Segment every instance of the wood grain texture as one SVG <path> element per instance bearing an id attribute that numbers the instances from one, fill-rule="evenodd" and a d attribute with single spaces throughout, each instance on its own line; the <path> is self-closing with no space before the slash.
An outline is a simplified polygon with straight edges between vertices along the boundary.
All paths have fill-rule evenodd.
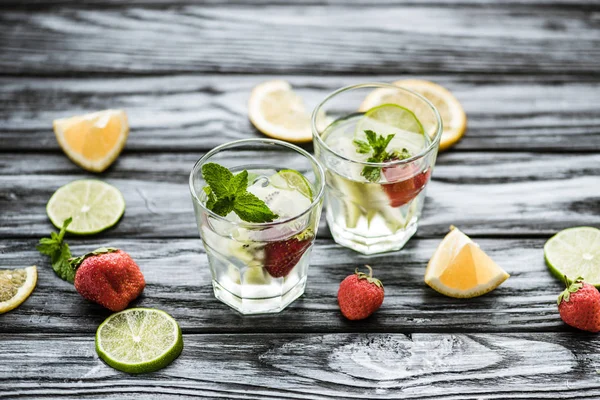
<path id="1" fill-rule="evenodd" d="M 313 250 L 306 294 L 279 315 L 243 317 L 214 298 L 208 264 L 200 239 L 90 239 L 68 238 L 74 254 L 81 254 L 102 246 L 118 247 L 128 252 L 139 265 L 146 278 L 147 286 L 143 295 L 134 305 L 165 310 L 177 318 L 185 333 L 263 332 L 453 332 L 573 331 L 560 321 L 555 300 L 564 287 L 563 283 L 549 274 L 544 262 L 542 239 L 503 240 L 499 239 L 479 239 L 478 244 L 512 276 L 492 293 L 470 300 L 449 298 L 435 292 L 423 283 L 425 268 L 441 238 L 413 240 L 400 252 L 367 257 L 344 248 L 326 239 L 318 239 Z M 72 285 L 56 277 L 48 262 L 35 249 L 36 240 L 12 240 L 0 242 L 1 266 L 6 268 L 37 264 L 39 276 L 38 286 L 30 298 L 16 310 L 0 316 L 0 336 L 12 332 L 92 332 L 111 312 L 81 298 Z M 369 319 L 359 322 L 346 321 L 340 314 L 336 298 L 339 283 L 357 267 L 369 263 L 386 287 L 383 307 Z"/>
<path id="2" fill-rule="evenodd" d="M 179 72 L 284 73 L 318 74 L 363 73 L 371 74 L 426 73 L 508 73 L 512 74 L 559 73 L 598 74 L 600 31 L 594 14 L 585 9 L 534 7 L 512 9 L 508 7 L 481 7 L 437 8 L 417 6 L 387 5 L 384 12 L 379 6 L 346 7 L 308 6 L 263 6 L 207 7 L 190 5 L 161 8 L 126 7 L 93 9 L 65 7 L 39 11 L 27 10 L 7 10 L 0 15 L 0 54 L 0 73 L 36 75 L 77 74 L 150 74 Z"/>
<path id="3" fill-rule="evenodd" d="M 600 384 L 596 371 L 600 363 L 600 341 L 593 336 L 569 333 L 557 334 L 443 334 L 324 334 L 302 335 L 293 334 L 235 335 L 184 335 L 184 349 L 182 355 L 169 366 L 159 372 L 135 376 L 121 373 L 105 365 L 95 354 L 93 336 L 25 335 L 4 335 L 0 348 L 0 398 L 105 398 L 109 396 L 123 398 L 171 399 L 186 396 L 199 398 L 266 399 L 461 399 L 592 399 L 600 397 Z"/>
<path id="4" fill-rule="evenodd" d="M 161 77 L 80 79 L 0 78 L 0 151 L 18 151 L 31 150 L 58 151 L 58 146 L 52 132 L 52 119 L 110 108 L 121 108 L 127 111 L 131 127 L 127 151 L 206 151 L 219 144 L 236 139 L 261 136 L 248 121 L 246 104 L 253 86 L 274 76 L 177 75 Z M 499 77 L 492 79 L 487 75 L 454 76 L 420 76 L 448 87 L 463 104 L 469 119 L 466 137 L 454 148 L 460 150 L 525 150 L 592 151 L 600 149 L 600 82 L 596 79 L 564 76 L 546 77 Z M 308 110 L 312 109 L 329 93 L 341 87 L 368 81 L 390 82 L 409 77 L 400 75 L 388 76 L 365 75 L 348 77 L 318 77 L 284 76 L 305 99 Z"/>
<path id="5" fill-rule="evenodd" d="M 461 227 L 471 234 L 489 236 L 541 235 L 545 237 L 567 227 L 582 225 L 600 226 L 600 155 L 590 154 L 478 153 L 447 153 L 440 156 L 428 188 L 426 204 L 418 233 L 419 237 L 438 237 L 446 233 L 451 224 Z M 127 203 L 125 216 L 117 226 L 102 234 L 102 237 L 198 237 L 188 185 L 189 172 L 201 154 L 122 154 L 116 165 L 100 177 L 121 190 Z M 47 234 L 52 228 L 45 211 L 47 201 L 56 189 L 72 180 L 99 176 L 83 172 L 62 155 L 38 153 L 12 154 L 0 154 L 0 237 L 39 237 Z M 286 162 L 285 153 L 261 153 L 262 161 L 280 166 Z M 250 163 L 257 155 L 253 152 L 236 155 L 236 162 Z M 320 237 L 330 237 L 323 218 L 319 233 Z"/>

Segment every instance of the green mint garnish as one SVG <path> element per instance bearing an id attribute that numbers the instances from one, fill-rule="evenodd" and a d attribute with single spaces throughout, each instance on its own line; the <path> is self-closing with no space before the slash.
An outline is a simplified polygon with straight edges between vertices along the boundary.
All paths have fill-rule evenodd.
<path id="1" fill-rule="evenodd" d="M 248 183 L 248 173 L 246 170 L 234 175 L 227 168 L 215 163 L 209 163 L 202 166 L 202 174 L 208 186 L 203 189 L 207 196 L 206 205 L 207 208 L 217 214 L 224 217 L 232 211 L 240 217 L 243 221 L 255 223 L 273 222 L 278 216 L 271 211 L 264 201 L 247 191 Z"/>
<path id="2" fill-rule="evenodd" d="M 395 134 L 391 134 L 384 137 L 383 135 L 377 135 L 373 130 L 365 130 L 367 142 L 356 139 L 353 142 L 356 147 L 357 152 L 361 154 L 372 154 L 367 160 L 367 162 L 381 163 L 396 160 L 403 160 L 411 157 L 410 152 L 404 148 L 400 151 L 387 152 L 386 149 Z M 381 175 L 381 167 L 365 166 L 360 174 L 371 182 L 379 182 Z"/>
<path id="3" fill-rule="evenodd" d="M 64 221 L 63 225 L 58 234 L 55 232 L 51 232 L 50 237 L 40 239 L 39 243 L 36 248 L 41 253 L 50 257 L 52 267 L 56 274 L 62 279 L 72 283 L 74 282 L 76 269 L 70 264 L 69 259 L 72 257 L 71 252 L 67 243 L 63 241 L 68 225 L 72 222 L 72 218 L 69 218 Z"/>

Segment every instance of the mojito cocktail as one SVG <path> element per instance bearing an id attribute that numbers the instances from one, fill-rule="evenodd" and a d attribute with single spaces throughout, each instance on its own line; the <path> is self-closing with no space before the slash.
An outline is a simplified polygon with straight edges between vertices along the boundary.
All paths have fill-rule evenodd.
<path id="1" fill-rule="evenodd" d="M 284 142 L 266 139 L 250 139 L 230 143 L 216 148 L 197 162 L 190 176 L 190 185 L 199 231 L 208 257 L 214 291 L 217 298 L 244 314 L 279 312 L 304 292 L 311 249 L 316 235 L 320 214 L 324 189 L 324 172 L 313 157 L 302 149 Z"/>
<path id="2" fill-rule="evenodd" d="M 366 254 L 370 254 L 401 249 L 416 231 L 425 198 L 425 190 L 430 178 L 435 161 L 442 129 L 441 119 L 435 107 L 423 97 L 413 92 L 395 86 L 382 84 L 364 84 L 342 89 L 329 96 L 315 109 L 312 120 L 315 154 L 326 170 L 326 215 L 331 232 L 337 243 Z"/>

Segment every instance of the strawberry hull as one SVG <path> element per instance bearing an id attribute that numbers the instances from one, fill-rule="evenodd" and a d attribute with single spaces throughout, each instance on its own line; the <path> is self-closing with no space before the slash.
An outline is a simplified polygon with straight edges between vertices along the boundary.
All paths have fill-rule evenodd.
<path id="1" fill-rule="evenodd" d="M 424 188 L 429 180 L 431 173 L 430 167 L 423 171 L 417 172 L 418 167 L 411 165 L 406 165 L 387 168 L 383 168 L 383 174 L 387 180 L 394 183 L 382 184 L 382 188 L 388 196 L 391 207 L 400 207 L 412 201 Z"/>

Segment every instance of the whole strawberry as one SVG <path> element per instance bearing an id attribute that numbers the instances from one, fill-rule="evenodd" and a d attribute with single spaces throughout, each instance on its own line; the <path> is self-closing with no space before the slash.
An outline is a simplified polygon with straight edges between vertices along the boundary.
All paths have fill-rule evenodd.
<path id="1" fill-rule="evenodd" d="M 121 250 L 110 248 L 101 248 L 77 258 L 71 260 L 71 264 L 77 269 L 74 283 L 76 289 L 82 297 L 97 303 L 115 312 L 125 309 L 129 303 L 140 295 L 145 286 L 144 276 L 135 262 L 127 253 Z"/>
<path id="2" fill-rule="evenodd" d="M 592 285 L 583 282 L 583 278 L 579 277 L 570 285 L 565 275 L 565 280 L 567 287 L 558 297 L 558 307 L 561 318 L 566 324 L 581 330 L 592 332 L 600 332 L 600 292 Z"/>
<path id="3" fill-rule="evenodd" d="M 343 315 L 350 320 L 359 320 L 367 318 L 377 310 L 381 305 L 384 299 L 384 290 L 383 285 L 380 280 L 372 277 L 372 268 L 367 265 L 369 271 L 369 275 L 356 270 L 355 274 L 348 276 L 341 282 L 338 294 L 338 304 Z"/>

